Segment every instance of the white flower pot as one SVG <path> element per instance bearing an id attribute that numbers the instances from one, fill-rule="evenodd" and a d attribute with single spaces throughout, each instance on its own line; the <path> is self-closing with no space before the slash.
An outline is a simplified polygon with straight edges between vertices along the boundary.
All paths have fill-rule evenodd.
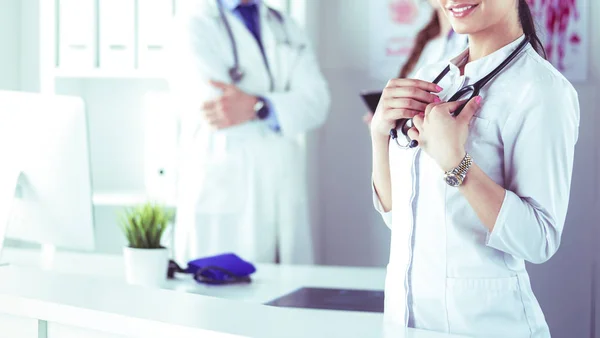
<path id="1" fill-rule="evenodd" d="M 165 285 L 169 260 L 168 255 L 168 251 L 166 248 L 156 249 L 141 249 L 125 247 L 123 251 L 124 255 L 124 261 L 126 280 L 129 284 L 140 285 L 154 287 L 161 287 Z"/>

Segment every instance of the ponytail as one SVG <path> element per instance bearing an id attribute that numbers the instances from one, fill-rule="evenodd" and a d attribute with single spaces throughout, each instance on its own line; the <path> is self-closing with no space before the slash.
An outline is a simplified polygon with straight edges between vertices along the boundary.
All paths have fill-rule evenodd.
<path id="1" fill-rule="evenodd" d="M 401 69 L 399 74 L 399 78 L 406 78 L 414 69 L 425 47 L 429 42 L 440 34 L 441 30 L 440 22 L 437 14 L 434 10 L 434 12 L 431 19 L 427 25 L 418 33 L 415 39 L 415 44 L 410 55 L 408 59 Z"/>
<path id="2" fill-rule="evenodd" d="M 547 58 L 546 52 L 540 39 L 536 31 L 535 22 L 530 10 L 529 3 L 528 5 L 527 0 L 519 0 L 518 13 L 521 25 L 525 36 L 529 38 L 531 44 L 536 52 L 545 59 Z"/>

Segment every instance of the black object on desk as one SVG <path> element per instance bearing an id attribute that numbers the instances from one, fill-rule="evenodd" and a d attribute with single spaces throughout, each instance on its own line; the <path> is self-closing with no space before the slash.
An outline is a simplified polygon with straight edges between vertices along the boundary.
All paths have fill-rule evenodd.
<path id="1" fill-rule="evenodd" d="M 278 307 L 304 308 L 313 309 L 334 310 L 368 312 L 383 313 L 384 307 L 384 291 L 372 290 L 344 289 L 318 288 L 305 287 L 301 288 L 265 304 Z"/>

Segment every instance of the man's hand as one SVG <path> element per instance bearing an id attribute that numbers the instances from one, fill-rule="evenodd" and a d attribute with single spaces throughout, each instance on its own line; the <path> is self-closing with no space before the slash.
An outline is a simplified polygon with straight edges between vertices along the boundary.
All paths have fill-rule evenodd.
<path id="1" fill-rule="evenodd" d="M 254 107 L 258 101 L 257 98 L 242 91 L 234 85 L 215 81 L 210 81 L 211 85 L 222 90 L 222 95 L 216 99 L 205 103 L 202 108 L 202 112 L 205 119 L 214 129 L 223 129 L 244 123 L 255 118 Z"/>

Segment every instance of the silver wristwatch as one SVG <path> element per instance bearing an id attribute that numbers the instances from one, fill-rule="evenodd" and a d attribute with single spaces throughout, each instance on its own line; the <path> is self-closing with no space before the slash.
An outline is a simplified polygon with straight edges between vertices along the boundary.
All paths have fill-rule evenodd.
<path id="1" fill-rule="evenodd" d="M 463 184 L 467 173 L 473 162 L 471 156 L 467 153 L 459 165 L 455 168 L 449 171 L 445 172 L 444 179 L 447 184 L 453 187 L 457 187 Z"/>

